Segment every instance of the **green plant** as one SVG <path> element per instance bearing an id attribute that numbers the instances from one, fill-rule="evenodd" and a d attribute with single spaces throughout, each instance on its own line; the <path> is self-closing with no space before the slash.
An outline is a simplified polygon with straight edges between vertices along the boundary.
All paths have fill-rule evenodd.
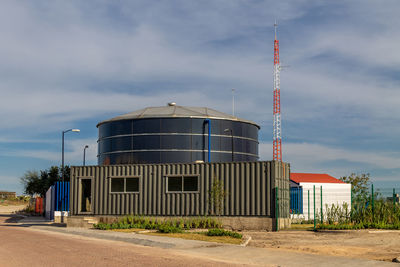
<path id="1" fill-rule="evenodd" d="M 380 194 L 375 192 L 371 194 L 367 192 L 360 195 L 353 201 L 351 209 L 346 202 L 342 207 L 333 205 L 329 208 L 328 206 L 325 213 L 326 219 L 325 224 L 320 224 L 317 229 L 328 229 L 332 230 L 341 229 L 368 229 L 372 228 L 379 229 L 400 229 L 400 207 L 392 201 L 388 201 L 380 196 Z"/>
<path id="2" fill-rule="evenodd" d="M 183 232 L 182 228 L 174 226 L 172 226 L 163 224 L 158 227 L 158 232 L 163 233 L 181 233 Z"/>
<path id="3" fill-rule="evenodd" d="M 332 204 L 330 208 L 326 203 L 325 208 L 325 212 L 324 214 L 326 219 L 325 219 L 328 224 L 340 223 L 349 223 L 351 219 L 351 214 L 350 212 L 348 203 L 344 202 L 342 206 L 333 204 Z"/>
<path id="4" fill-rule="evenodd" d="M 189 230 L 193 228 L 221 228 L 221 223 L 217 220 L 213 218 L 206 217 L 190 218 L 185 219 L 183 218 L 179 218 L 167 219 L 163 221 L 157 221 L 154 217 L 140 216 L 134 216 L 130 215 L 122 218 L 115 222 L 107 224 L 108 223 L 103 223 L 95 224 L 94 228 L 103 230 L 118 229 L 127 229 L 134 228 L 154 230 L 160 230 L 160 226 L 163 229 L 160 231 L 169 231 L 167 229 L 175 229 L 175 228 L 183 230 L 184 229 Z"/>
<path id="5" fill-rule="evenodd" d="M 215 178 L 215 174 L 214 172 L 214 177 L 213 182 L 209 191 L 209 196 L 210 212 L 211 214 L 215 214 L 219 216 L 223 213 L 223 208 L 225 203 L 225 199 L 228 195 L 228 191 L 224 189 L 224 185 L 222 180 Z"/>
<path id="6" fill-rule="evenodd" d="M 242 237 L 242 235 L 236 232 L 224 230 L 225 229 L 209 229 L 207 233 L 208 236 L 229 236 L 234 238 L 238 238 L 241 239 Z"/>
<path id="7" fill-rule="evenodd" d="M 353 173 L 350 175 L 341 177 L 340 180 L 346 183 L 351 183 L 352 187 L 353 196 L 355 200 L 365 200 L 368 195 L 368 190 L 370 178 L 370 174 L 369 173 L 363 174 L 357 174 Z"/>

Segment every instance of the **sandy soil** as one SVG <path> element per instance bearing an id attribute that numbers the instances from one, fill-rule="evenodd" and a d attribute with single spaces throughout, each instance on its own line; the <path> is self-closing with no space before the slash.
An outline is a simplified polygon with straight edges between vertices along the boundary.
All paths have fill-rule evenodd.
<path id="1" fill-rule="evenodd" d="M 27 205 L 28 204 L 23 204 L 25 205 L 0 205 L 0 214 L 8 214 L 15 213 L 17 211 L 23 210 Z"/>
<path id="2" fill-rule="evenodd" d="M 244 234 L 252 236 L 249 246 L 301 252 L 323 255 L 345 256 L 346 257 L 388 261 L 392 261 L 392 259 L 400 256 L 400 231 L 390 230 L 356 230 L 352 231 L 327 231 L 323 232 L 301 231 L 260 232 L 245 232 Z"/>

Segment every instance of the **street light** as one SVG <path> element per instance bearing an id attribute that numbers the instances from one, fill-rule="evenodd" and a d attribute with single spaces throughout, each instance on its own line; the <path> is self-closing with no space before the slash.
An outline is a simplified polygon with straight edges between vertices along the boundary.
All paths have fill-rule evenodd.
<path id="1" fill-rule="evenodd" d="M 233 133 L 232 129 L 227 128 L 227 129 L 224 130 L 224 132 L 230 132 L 231 136 L 231 141 L 232 157 L 232 163 L 234 160 L 234 146 Z"/>
<path id="2" fill-rule="evenodd" d="M 83 166 L 85 166 L 85 150 L 90 147 L 87 145 L 86 144 L 84 148 L 83 159 Z"/>
<path id="3" fill-rule="evenodd" d="M 64 183 L 64 137 L 65 133 L 72 131 L 73 132 L 80 132 L 80 130 L 78 129 L 67 129 L 69 130 L 62 131 L 62 171 L 61 169 L 62 176 L 62 180 Z"/>

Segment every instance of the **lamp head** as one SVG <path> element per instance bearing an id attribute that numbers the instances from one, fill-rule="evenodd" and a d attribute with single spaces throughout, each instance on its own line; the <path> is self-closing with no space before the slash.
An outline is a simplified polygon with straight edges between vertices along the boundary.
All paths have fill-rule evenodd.
<path id="1" fill-rule="evenodd" d="M 80 132 L 80 129 L 73 129 L 70 131 L 75 132 Z"/>
<path id="2" fill-rule="evenodd" d="M 85 149 L 88 148 L 90 147 L 87 145 L 85 145 Z"/>

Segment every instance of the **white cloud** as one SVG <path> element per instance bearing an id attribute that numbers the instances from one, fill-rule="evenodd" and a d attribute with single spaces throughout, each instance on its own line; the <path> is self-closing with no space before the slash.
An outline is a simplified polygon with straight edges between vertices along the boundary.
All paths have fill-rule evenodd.
<path id="1" fill-rule="evenodd" d="M 391 174 L 380 175 L 374 179 L 378 180 L 390 180 L 394 181 L 399 178 L 396 170 L 400 165 L 400 153 L 367 152 L 359 150 L 347 149 L 331 147 L 319 144 L 301 143 L 283 143 L 283 161 L 291 163 L 291 172 L 327 173 L 338 177 L 345 176 L 351 173 L 365 173 L 375 169 L 384 170 L 388 172 L 392 171 Z M 269 143 L 261 143 L 259 148 L 260 154 L 260 159 L 265 160 L 272 160 L 272 145 Z M 326 164 L 334 162 L 332 164 Z"/>
<path id="2" fill-rule="evenodd" d="M 253 37 L 265 41 L 264 33 L 272 32 L 272 23 L 260 18 L 274 16 L 275 12 L 285 14 L 282 27 L 289 27 L 292 19 L 306 16 L 310 5 L 316 7 L 325 5 L 320 1 L 309 2 L 303 1 L 290 5 L 283 3 L 271 10 L 270 3 L 252 5 L 228 1 L 220 4 L 214 2 L 208 9 L 199 9 L 200 4 L 186 3 L 181 7 L 194 17 L 184 25 L 185 15 L 179 13 L 170 5 L 160 4 L 153 6 L 142 4 L 142 11 L 138 14 L 136 4 L 117 7 L 127 17 L 132 12 L 134 18 L 116 30 L 105 26 L 106 21 L 116 22 L 118 18 L 104 16 L 109 6 L 103 2 L 90 14 L 96 19 L 94 23 L 86 18 L 86 5 L 77 3 L 59 4 L 46 4 L 44 10 L 8 2 L 8 12 L 3 19 L 12 21 L 23 15 L 22 20 L 15 23 L 13 28 L 4 28 L 4 41 L 1 45 L 2 63 L 8 74 L 0 85 L 3 96 L 0 101 L 3 116 L 0 121 L 4 127 L 28 127 L 32 125 L 47 124 L 53 129 L 79 119 L 92 118 L 101 113 L 114 112 L 128 112 L 144 106 L 159 105 L 169 98 L 171 92 L 161 93 L 145 86 L 134 88 L 128 93 L 112 86 L 106 91 L 98 91 L 90 85 L 94 80 L 123 82 L 156 81 L 180 81 L 177 91 L 190 91 L 179 97 L 182 104 L 216 102 L 216 107 L 227 106 L 228 97 L 215 100 L 215 92 L 229 90 L 223 86 L 239 85 L 238 91 L 245 91 L 238 99 L 238 114 L 242 114 L 255 121 L 263 121 L 269 109 L 264 106 L 270 100 L 272 69 L 270 62 L 272 58 L 271 47 L 266 43 L 261 47 L 249 47 L 224 53 L 224 49 L 212 49 L 203 44 L 211 41 L 240 36 L 250 29 L 261 26 L 262 32 Z M 332 51 L 340 55 L 365 59 L 389 61 L 381 58 L 396 58 L 396 53 L 386 53 L 378 57 L 372 56 L 381 43 L 376 44 L 373 37 L 353 30 L 356 25 L 349 24 L 345 29 L 330 26 L 327 32 L 323 24 L 297 42 L 307 41 L 307 46 L 283 45 L 288 48 L 280 57 L 295 65 L 282 75 L 282 93 L 292 94 L 293 98 L 302 100 L 288 102 L 282 108 L 287 120 L 306 119 L 324 115 L 338 105 L 354 108 L 376 121 L 385 118 L 393 118 L 400 111 L 396 101 L 400 96 L 396 83 L 357 72 L 338 78 L 339 66 L 314 66 L 309 64 L 309 57 Z M 397 35 L 391 32 L 383 36 L 384 42 L 396 47 L 400 41 L 392 38 Z M 199 85 L 196 91 L 187 88 L 195 77 L 208 85 Z M 392 97 L 381 97 L 383 87 L 391 92 Z M 49 12 L 44 17 L 40 14 L 45 10 Z M 282 32 L 282 44 L 286 38 Z M 202 99 L 197 102 L 190 99 Z M 372 123 L 371 128 L 378 128 Z"/>
<path id="3" fill-rule="evenodd" d="M 65 142 L 64 157 L 65 161 L 65 165 L 81 165 L 83 161 L 83 151 L 86 144 L 90 147 L 86 149 L 86 162 L 93 164 L 97 164 L 97 144 L 96 140 L 92 139 L 78 139 L 74 138 L 69 140 Z M 55 151 L 43 149 L 25 149 L 21 148 L 3 152 L 0 155 L 7 156 L 13 156 L 31 158 L 40 159 L 52 162 L 52 164 L 57 165 L 61 165 L 61 151 Z"/>
<path id="4" fill-rule="evenodd" d="M 307 166 L 314 166 L 323 162 L 339 160 L 343 160 L 355 163 L 355 164 L 362 163 L 375 167 L 387 169 L 398 168 L 400 165 L 400 153 L 383 153 L 360 151 L 350 149 L 336 148 L 318 144 L 302 143 L 285 143 L 283 148 L 285 156 L 289 162 L 294 162 L 301 168 L 307 168 Z M 260 157 L 266 159 L 268 158 L 268 153 L 273 151 L 271 144 L 261 143 L 260 146 Z"/>
<path id="5" fill-rule="evenodd" d="M 283 131 L 284 136 L 296 136 L 297 140 L 304 140 L 315 131 L 322 132 L 317 143 L 284 144 L 284 153 L 293 166 L 302 170 L 317 170 L 348 174 L 350 167 L 331 167 L 327 162 L 343 160 L 354 164 L 355 168 L 366 165 L 376 168 L 388 169 L 397 168 L 400 155 L 386 151 L 396 151 L 395 145 L 379 149 L 377 144 L 382 141 L 395 144 L 400 130 L 398 122 L 400 92 L 397 74 L 400 58 L 397 48 L 400 44 L 399 15 L 400 5 L 394 0 L 385 5 L 371 1 L 328 3 L 324 1 L 298 1 L 290 3 L 267 1 L 182 1 L 153 3 L 136 1 L 126 3 L 78 1 L 60 2 L 38 1 L 34 4 L 11 1 L 4 2 L 0 11 L 0 31 L 2 35 L 0 46 L 0 114 L 2 154 L 36 158 L 57 163 L 61 157 L 53 146 L 60 140 L 37 138 L 43 134 L 50 136 L 84 120 L 87 127 L 93 127 L 92 138 L 67 140 L 66 161 L 80 165 L 84 144 L 89 144 L 88 161 L 96 162 L 95 124 L 113 114 L 117 115 L 149 106 L 159 106 L 171 101 L 181 105 L 206 106 L 231 113 L 231 88 L 236 88 L 236 115 L 269 126 L 272 120 L 272 59 L 273 19 L 278 18 L 282 63 L 292 66 L 281 74 L 283 126 L 296 124 L 292 132 Z M 342 148 L 339 139 L 347 135 L 353 143 L 373 141 L 375 150 Z M 24 142 L 44 144 L 39 150 L 20 146 Z M 338 136 L 328 130 L 330 124 L 343 131 L 343 136 Z M 262 144 L 260 150 L 266 160 L 271 149 Z M 360 132 L 367 132 L 370 140 L 359 140 Z M 19 143 L 14 147 L 6 147 L 10 142 Z"/>

